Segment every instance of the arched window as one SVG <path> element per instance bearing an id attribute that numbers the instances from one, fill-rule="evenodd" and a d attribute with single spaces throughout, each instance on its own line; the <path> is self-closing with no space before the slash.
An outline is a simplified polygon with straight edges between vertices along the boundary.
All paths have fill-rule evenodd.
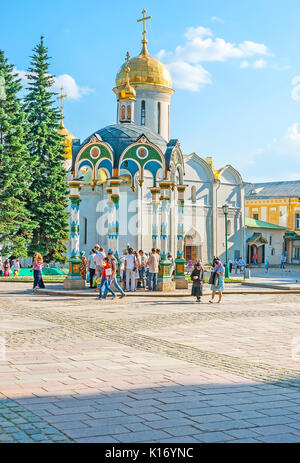
<path id="1" fill-rule="evenodd" d="M 192 203 L 196 203 L 196 186 L 192 186 L 191 189 L 191 197 Z"/>
<path id="2" fill-rule="evenodd" d="M 144 126 L 145 124 L 145 102 L 146 101 L 142 100 L 141 105 L 141 125 Z"/>
<path id="3" fill-rule="evenodd" d="M 84 237 L 84 244 L 87 244 L 87 218 L 85 217 L 83 217 L 83 221 Z"/>
<path id="4" fill-rule="evenodd" d="M 122 105 L 121 110 L 121 119 L 124 120 L 125 120 L 125 105 Z"/>
<path id="5" fill-rule="evenodd" d="M 131 108 L 129 104 L 127 107 L 127 119 L 130 120 L 131 120 Z"/>
<path id="6" fill-rule="evenodd" d="M 160 136 L 161 130 L 161 104 L 162 103 L 158 102 L 157 107 L 157 131 Z"/>

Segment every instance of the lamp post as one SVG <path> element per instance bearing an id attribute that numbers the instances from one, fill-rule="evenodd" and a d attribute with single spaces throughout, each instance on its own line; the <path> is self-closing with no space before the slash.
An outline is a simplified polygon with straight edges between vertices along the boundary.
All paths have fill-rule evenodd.
<path id="1" fill-rule="evenodd" d="M 229 208 L 227 204 L 225 204 L 222 206 L 225 219 L 225 239 L 226 255 L 226 259 L 225 274 L 225 278 L 229 278 L 230 276 L 230 274 L 228 262 L 228 243 L 227 234 L 228 236 L 227 227 L 227 220 L 228 212 Z"/>

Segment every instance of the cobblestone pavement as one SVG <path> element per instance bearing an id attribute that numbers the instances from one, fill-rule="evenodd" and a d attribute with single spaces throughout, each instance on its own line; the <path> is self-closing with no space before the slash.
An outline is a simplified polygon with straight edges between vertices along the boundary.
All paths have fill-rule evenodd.
<path id="1" fill-rule="evenodd" d="M 300 351 L 300 307 L 298 295 L 275 295 L 267 294 L 228 295 L 222 304 L 195 303 L 189 296 L 185 299 L 133 298 L 106 302 L 83 298 L 32 295 L 28 291 L 30 284 L 3 283 L 0 287 L 0 382 L 0 442 L 300 442 L 300 383 L 299 379 Z"/>

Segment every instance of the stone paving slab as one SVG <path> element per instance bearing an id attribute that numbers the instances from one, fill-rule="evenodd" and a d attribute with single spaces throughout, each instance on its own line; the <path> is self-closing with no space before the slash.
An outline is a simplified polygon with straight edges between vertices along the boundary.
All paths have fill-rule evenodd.
<path id="1" fill-rule="evenodd" d="M 92 300 L 88 302 L 69 298 L 55 299 L 45 296 L 5 292 L 0 285 L 0 335 L 5 337 L 5 358 L 0 361 L 0 415 L 1 437 L 3 442 L 241 442 L 300 442 L 300 408 L 299 361 L 293 353 L 291 340 L 299 336 L 300 309 L 297 295 L 276 296 L 271 294 L 243 296 L 239 295 L 227 296 L 221 308 L 204 304 L 199 305 L 173 298 L 166 300 L 130 298 L 130 304 L 121 301 L 112 304 L 108 301 L 100 306 Z"/>

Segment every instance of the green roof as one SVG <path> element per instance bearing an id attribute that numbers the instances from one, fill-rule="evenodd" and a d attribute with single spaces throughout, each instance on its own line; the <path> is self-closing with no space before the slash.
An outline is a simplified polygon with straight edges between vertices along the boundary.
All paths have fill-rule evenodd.
<path id="1" fill-rule="evenodd" d="M 270 223 L 264 221 L 258 220 L 251 218 L 247 217 L 245 220 L 245 223 L 247 227 L 259 228 L 272 229 L 278 229 L 285 230 L 288 228 L 286 227 L 285 227 Z"/>
<path id="2" fill-rule="evenodd" d="M 285 234 L 285 238 L 292 239 L 300 239 L 300 235 L 298 234 L 294 231 L 287 231 Z"/>

